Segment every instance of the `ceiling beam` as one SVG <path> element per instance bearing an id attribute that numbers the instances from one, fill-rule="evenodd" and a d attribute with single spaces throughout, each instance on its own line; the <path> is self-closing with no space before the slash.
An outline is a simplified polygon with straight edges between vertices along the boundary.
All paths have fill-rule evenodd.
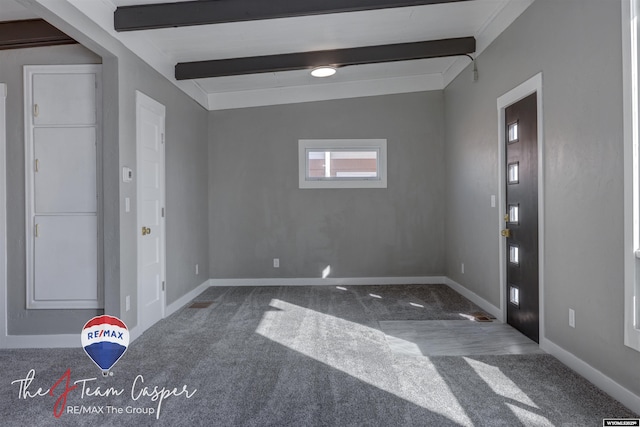
<path id="1" fill-rule="evenodd" d="M 313 68 L 322 65 L 329 65 L 337 67 L 375 63 L 413 60 L 440 57 L 455 56 L 470 54 L 475 52 L 476 42 L 474 37 L 459 38 L 386 45 L 309 52 L 214 60 L 178 63 L 175 68 L 175 79 L 181 80 L 265 73 L 278 72 Z"/>
<path id="2" fill-rule="evenodd" d="M 32 19 L 26 20 L 0 22 L 0 50 L 48 46 L 70 44 L 78 43 L 76 41 L 61 31 L 51 25 L 42 19 Z"/>
<path id="3" fill-rule="evenodd" d="M 236 22 L 349 12 L 416 6 L 464 1 L 470 0 L 289 0 L 197 0 L 183 2 L 122 6 L 117 8 L 114 14 L 114 26 L 116 31 L 129 31 Z"/>

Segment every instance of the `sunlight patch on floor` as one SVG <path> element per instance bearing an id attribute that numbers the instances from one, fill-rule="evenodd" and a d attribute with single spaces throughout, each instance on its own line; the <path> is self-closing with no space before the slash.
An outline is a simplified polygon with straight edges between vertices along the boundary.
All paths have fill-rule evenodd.
<path id="1" fill-rule="evenodd" d="M 496 394 L 515 401 L 527 406 L 537 409 L 539 408 L 517 385 L 498 368 L 490 365 L 467 357 L 462 357 L 473 369 L 476 373 L 492 390 Z"/>
<path id="2" fill-rule="evenodd" d="M 537 344 L 508 325 L 497 322 L 482 322 L 462 320 L 379 320 L 380 329 L 386 334 L 387 342 L 393 352 L 400 354 L 415 356 L 468 356 L 491 355 L 520 354 L 540 354 L 544 353 Z M 404 342 L 411 342 L 416 346 L 407 347 Z"/>
<path id="3" fill-rule="evenodd" d="M 548 420 L 548 419 L 541 415 L 521 407 L 512 404 L 506 403 L 506 405 L 521 422 L 523 426 L 524 425 L 528 427 L 547 427 L 555 425 Z"/>
<path id="4" fill-rule="evenodd" d="M 274 298 L 269 305 L 279 310 L 265 312 L 256 330 L 257 333 L 286 347 L 347 374 L 361 381 L 435 413 L 441 414 L 454 422 L 467 427 L 473 424 L 443 378 L 434 369 L 426 372 L 424 379 L 416 379 L 420 386 L 424 385 L 425 391 L 417 398 L 399 385 L 398 376 L 394 369 L 389 369 L 393 364 L 391 360 L 392 354 L 387 348 L 384 335 L 381 331 L 353 322 L 322 313 Z M 440 390 L 437 399 L 429 395 L 430 388 Z M 331 342 L 323 338 L 331 335 Z"/>

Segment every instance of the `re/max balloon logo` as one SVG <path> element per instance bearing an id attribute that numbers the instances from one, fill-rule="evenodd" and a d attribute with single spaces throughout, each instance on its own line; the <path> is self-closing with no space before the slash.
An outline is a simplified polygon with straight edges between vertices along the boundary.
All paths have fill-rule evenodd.
<path id="1" fill-rule="evenodd" d="M 128 347 L 130 338 L 128 328 L 121 320 L 113 316 L 103 315 L 92 318 L 84 325 L 81 336 L 82 345 L 86 353 L 101 370 L 106 377 L 107 373 L 123 355 Z"/>

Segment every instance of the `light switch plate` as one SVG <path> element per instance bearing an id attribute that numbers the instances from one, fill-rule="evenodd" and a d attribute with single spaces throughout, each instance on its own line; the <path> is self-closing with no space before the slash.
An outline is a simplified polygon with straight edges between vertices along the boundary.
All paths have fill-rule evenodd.
<path id="1" fill-rule="evenodd" d="M 131 182 L 133 179 L 133 172 L 131 168 L 127 167 L 123 167 L 123 182 Z"/>
<path id="2" fill-rule="evenodd" d="M 570 308 L 569 311 L 569 326 L 573 328 L 575 328 L 575 312 L 574 310 Z"/>

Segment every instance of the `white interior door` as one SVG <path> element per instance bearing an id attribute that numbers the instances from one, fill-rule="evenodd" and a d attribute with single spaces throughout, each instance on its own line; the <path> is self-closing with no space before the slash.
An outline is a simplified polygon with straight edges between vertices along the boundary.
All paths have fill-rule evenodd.
<path id="1" fill-rule="evenodd" d="M 164 142 L 165 122 L 165 107 L 138 91 L 136 97 L 137 159 L 138 180 L 137 178 L 138 246 L 138 323 L 143 331 L 164 317 L 165 297 L 164 285 L 165 277 L 165 232 L 164 228 L 165 164 Z"/>

